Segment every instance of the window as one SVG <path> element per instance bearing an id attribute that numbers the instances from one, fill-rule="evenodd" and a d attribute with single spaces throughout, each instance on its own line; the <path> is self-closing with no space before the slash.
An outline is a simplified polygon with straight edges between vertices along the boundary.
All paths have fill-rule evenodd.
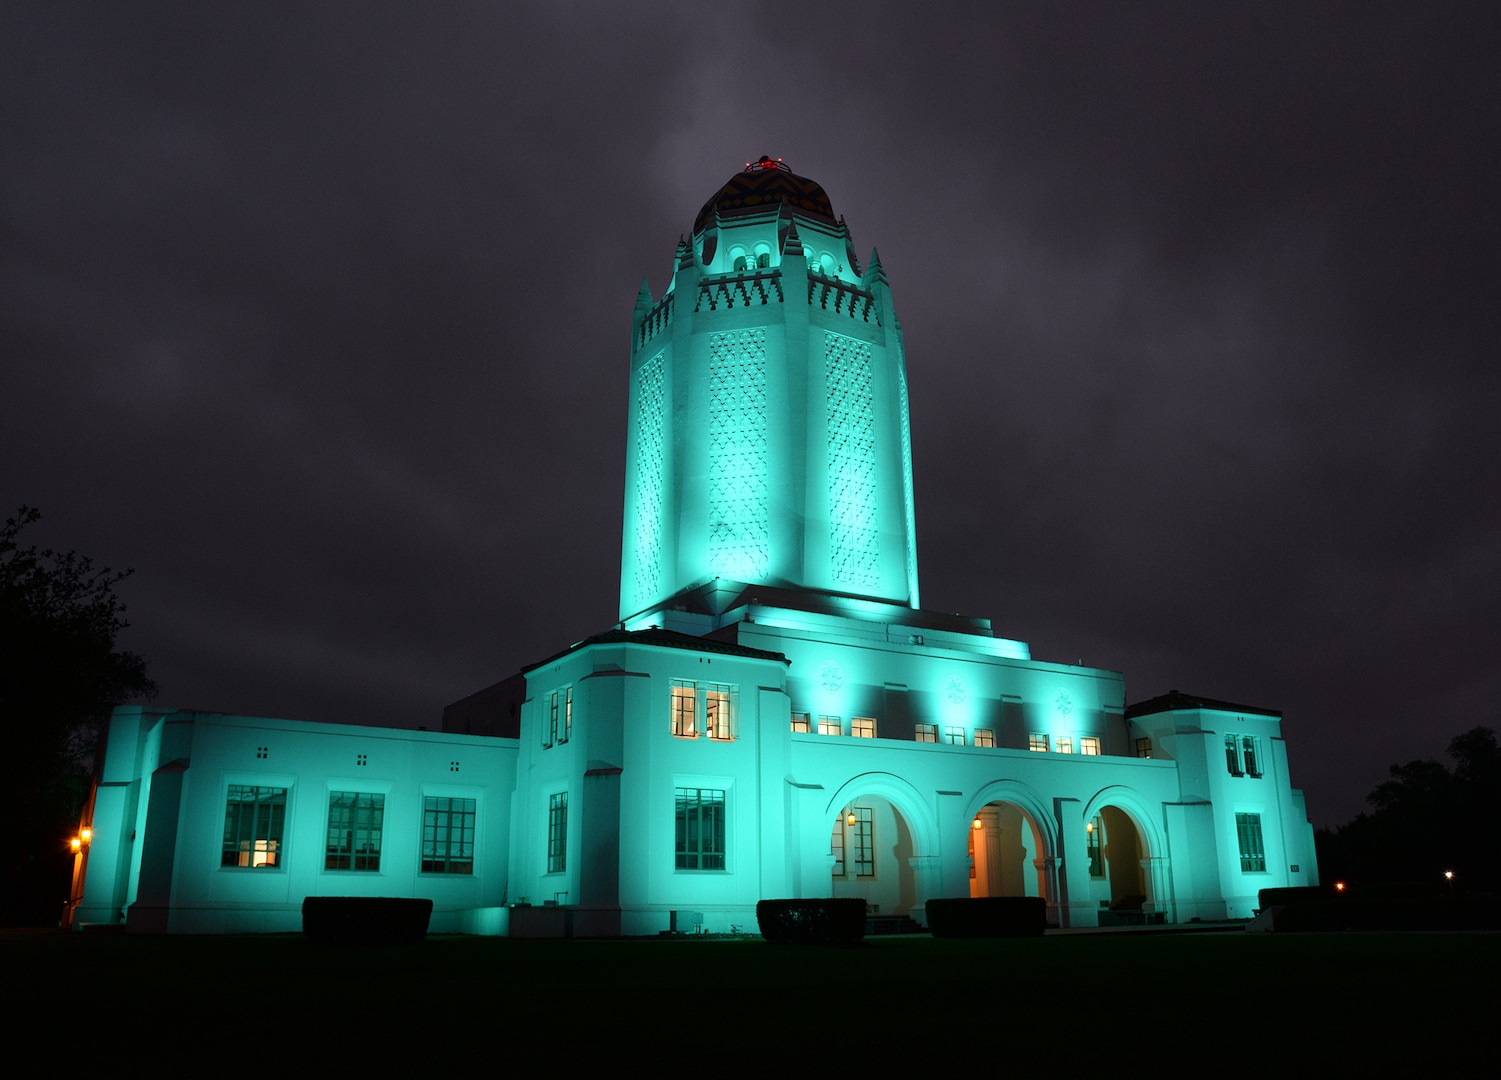
<path id="1" fill-rule="evenodd" d="M 696 711 L 696 688 L 694 683 L 673 679 L 671 686 L 671 732 L 675 737 L 690 738 L 697 738 Z"/>
<path id="2" fill-rule="evenodd" d="M 1243 748 L 1245 773 L 1252 778 L 1262 776 L 1257 749 L 1257 741 L 1255 737 L 1246 736 L 1241 739 Z"/>
<path id="3" fill-rule="evenodd" d="M 842 726 L 840 717 L 821 715 L 818 721 L 818 731 L 820 735 L 828 735 L 837 736 L 842 735 Z"/>
<path id="4" fill-rule="evenodd" d="M 961 726 L 954 726 L 950 725 L 945 727 L 944 732 L 944 743 L 951 745 L 958 745 L 962 746 L 966 744 L 965 729 Z"/>
<path id="5" fill-rule="evenodd" d="M 1073 754 L 1073 744 L 1072 737 L 1064 736 L 1055 737 L 1053 748 L 1054 752 L 1065 754 Z"/>
<path id="6" fill-rule="evenodd" d="M 936 724 L 919 723 L 915 725 L 915 738 L 917 742 L 937 743 L 937 728 Z"/>
<path id="7" fill-rule="evenodd" d="M 1247 872 L 1262 872 L 1266 870 L 1260 815 L 1255 813 L 1237 813 L 1236 818 L 1241 870 Z"/>
<path id="8" fill-rule="evenodd" d="M 857 807 L 852 809 L 856 819 L 854 826 L 845 825 L 850 834 L 847 839 L 847 845 L 856 877 L 874 877 L 873 856 L 873 809 Z"/>
<path id="9" fill-rule="evenodd" d="M 1089 875 L 1094 878 L 1100 878 L 1105 876 L 1104 864 L 1102 856 L 1103 838 L 1103 826 L 1101 817 L 1095 816 L 1087 826 L 1087 851 L 1089 859 Z"/>
<path id="10" fill-rule="evenodd" d="M 974 744 L 976 747 L 995 748 L 995 736 L 992 729 L 988 729 L 980 728 L 975 730 L 974 739 Z"/>
<path id="11" fill-rule="evenodd" d="M 1228 772 L 1234 776 L 1242 776 L 1238 748 L 1238 741 L 1235 735 L 1231 734 L 1225 736 L 1225 749 Z"/>
<path id="12" fill-rule="evenodd" d="M 859 738 L 876 738 L 876 720 L 871 718 L 854 717 L 851 724 L 851 735 Z"/>
<path id="13" fill-rule="evenodd" d="M 1089 756 L 1099 756 L 1101 753 L 1101 745 L 1098 737 L 1081 737 L 1080 742 L 1080 753 Z"/>
<path id="14" fill-rule="evenodd" d="M 850 807 L 835 821 L 831 841 L 831 850 L 834 856 L 832 877 L 846 877 L 852 869 L 856 877 L 873 877 L 873 812 L 872 808 Z"/>
<path id="15" fill-rule="evenodd" d="M 733 739 L 732 720 L 733 713 L 730 687 L 722 684 L 706 684 L 704 689 L 705 711 L 705 726 L 708 737 L 712 739 L 728 741 Z"/>
<path id="16" fill-rule="evenodd" d="M 688 870 L 725 870 L 725 793 L 722 789 L 676 788 L 676 868 Z"/>
<path id="17" fill-rule="evenodd" d="M 226 809 L 221 867 L 274 868 L 281 865 L 287 789 L 230 784 L 226 798 Z"/>
<path id="18" fill-rule="evenodd" d="M 556 743 L 560 744 L 568 742 L 571 736 L 572 702 L 572 690 L 571 686 L 550 693 L 549 721 L 545 739 L 543 743 L 544 747 L 549 747 Z"/>
<path id="19" fill-rule="evenodd" d="M 471 874 L 473 870 L 476 800 L 472 798 L 429 797 L 424 798 L 421 871 L 425 873 Z"/>
<path id="20" fill-rule="evenodd" d="M 1136 757 L 1150 759 L 1152 756 L 1152 740 L 1147 737 L 1134 739 L 1134 752 Z"/>
<path id="21" fill-rule="evenodd" d="M 559 792 L 549 796 L 548 827 L 548 873 L 563 872 L 566 868 L 567 824 L 567 792 Z"/>
<path id="22" fill-rule="evenodd" d="M 791 717 L 791 731 L 796 732 L 807 733 L 811 732 L 811 723 L 809 713 L 793 713 Z"/>
<path id="23" fill-rule="evenodd" d="M 1029 734 L 1029 750 L 1036 752 L 1047 752 L 1049 748 L 1048 737 L 1046 734 L 1036 733 Z"/>
<path id="24" fill-rule="evenodd" d="M 693 681 L 674 679 L 671 684 L 671 733 L 678 738 L 697 738 L 701 729 L 711 740 L 732 741 L 736 736 L 736 691 L 733 685 L 714 683 L 698 683 Z"/>
<path id="25" fill-rule="evenodd" d="M 379 871 L 382 834 L 384 794 L 330 792 L 325 870 Z"/>

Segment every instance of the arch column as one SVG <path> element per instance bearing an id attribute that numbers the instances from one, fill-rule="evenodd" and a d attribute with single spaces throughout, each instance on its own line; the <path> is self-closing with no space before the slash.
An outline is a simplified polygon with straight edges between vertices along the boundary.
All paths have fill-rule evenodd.
<path id="1" fill-rule="evenodd" d="M 1171 884 L 1170 861 L 1167 857 L 1147 857 L 1140 860 L 1144 880 L 1148 887 L 1148 897 L 1143 910 L 1163 913 L 1165 922 L 1172 923 L 1177 922 Z"/>
<path id="2" fill-rule="evenodd" d="M 1081 802 L 1075 799 L 1055 798 L 1054 812 L 1059 834 L 1060 863 L 1055 872 L 1058 891 L 1057 925 L 1061 927 L 1098 926 L 1098 906 L 1090 891 L 1088 835 L 1085 829 L 1086 818 L 1081 809 Z"/>
<path id="3" fill-rule="evenodd" d="M 930 897 L 943 895 L 942 884 L 942 860 L 936 855 L 915 855 L 908 858 L 908 866 L 912 869 L 915 895 L 915 904 L 908 913 L 912 919 L 927 927 L 925 905 Z"/>
<path id="4" fill-rule="evenodd" d="M 1051 856 L 1041 856 L 1032 861 L 1038 875 L 1039 892 L 1046 904 L 1048 924 L 1059 927 L 1071 925 L 1065 921 L 1067 914 L 1067 905 L 1059 903 L 1058 860 Z"/>

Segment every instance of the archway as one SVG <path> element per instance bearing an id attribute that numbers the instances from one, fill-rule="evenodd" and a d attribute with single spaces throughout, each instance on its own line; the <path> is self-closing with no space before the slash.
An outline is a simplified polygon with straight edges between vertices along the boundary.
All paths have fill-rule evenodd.
<path id="1" fill-rule="evenodd" d="M 851 799 L 833 819 L 830 834 L 830 895 L 836 897 L 860 897 L 866 901 L 868 912 L 873 915 L 905 915 L 920 903 L 913 858 L 917 852 L 912 827 L 900 809 L 886 798 L 871 793 Z"/>
<path id="2" fill-rule="evenodd" d="M 1033 816 L 1019 804 L 1004 800 L 995 800 L 981 807 L 970 823 L 968 850 L 970 861 L 970 897 L 1022 896 L 1049 897 L 1047 873 L 1048 849 L 1046 837 Z"/>

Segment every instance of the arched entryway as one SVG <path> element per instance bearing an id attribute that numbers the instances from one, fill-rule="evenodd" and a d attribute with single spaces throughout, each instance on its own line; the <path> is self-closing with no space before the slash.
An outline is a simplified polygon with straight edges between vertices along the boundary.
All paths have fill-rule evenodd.
<path id="1" fill-rule="evenodd" d="M 1036 820 L 1019 804 L 998 799 L 982 806 L 971 821 L 968 842 L 971 897 L 1020 896 L 1049 897 L 1047 874 L 1048 862 L 1046 837 Z"/>
<path id="2" fill-rule="evenodd" d="M 829 851 L 830 859 L 830 895 L 836 897 L 859 897 L 865 900 L 872 915 L 905 915 L 919 904 L 914 857 L 917 852 L 912 826 L 894 803 L 879 795 L 866 794 L 851 798 L 839 811 L 831 823 Z"/>
<path id="3" fill-rule="evenodd" d="M 1169 886 L 1165 878 L 1165 860 L 1160 857 L 1161 840 L 1152 830 L 1151 819 L 1143 814 L 1139 800 L 1128 789 L 1116 787 L 1102 792 L 1093 799 L 1084 813 L 1088 870 L 1088 896 L 1099 907 L 1101 924 L 1172 921 Z"/>

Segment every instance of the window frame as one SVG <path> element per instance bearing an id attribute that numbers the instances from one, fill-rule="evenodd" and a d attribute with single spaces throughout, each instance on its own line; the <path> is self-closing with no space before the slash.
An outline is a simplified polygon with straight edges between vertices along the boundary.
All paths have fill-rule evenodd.
<path id="1" fill-rule="evenodd" d="M 1242 760 L 1244 765 L 1245 775 L 1252 778 L 1260 778 L 1265 774 L 1260 761 L 1259 742 L 1256 736 L 1246 735 L 1241 737 Z"/>
<path id="2" fill-rule="evenodd" d="M 330 790 L 325 835 L 325 871 L 344 872 L 379 872 L 382 841 L 385 793 L 375 792 Z M 362 832 L 368 838 L 362 847 L 357 841 Z M 342 799 L 353 799 L 349 805 L 338 805 Z M 343 844 L 336 830 L 342 834 Z"/>
<path id="3" fill-rule="evenodd" d="M 563 873 L 567 869 L 568 791 L 552 792 L 549 796 L 548 812 L 547 873 Z"/>
<path id="4" fill-rule="evenodd" d="M 934 744 L 938 743 L 938 724 L 916 723 L 914 727 L 914 741 L 921 743 L 929 743 Z"/>
<path id="5" fill-rule="evenodd" d="M 818 734 L 824 736 L 841 737 L 843 733 L 842 718 L 838 716 L 819 714 L 818 719 Z"/>
<path id="6" fill-rule="evenodd" d="M 1079 753 L 1084 756 L 1102 756 L 1102 742 L 1098 736 L 1082 736 L 1079 741 L 1080 743 Z"/>
<path id="7" fill-rule="evenodd" d="M 1244 775 L 1240 765 L 1239 746 L 1239 737 L 1233 733 L 1224 735 L 1224 744 L 1226 756 L 1227 770 L 1230 775 L 1239 777 Z"/>
<path id="8" fill-rule="evenodd" d="M 812 733 L 811 715 L 806 712 L 794 712 L 791 714 L 790 727 L 791 732 L 796 733 Z"/>
<path id="9" fill-rule="evenodd" d="M 986 728 L 977 728 L 974 733 L 973 745 L 977 748 L 995 748 L 996 745 L 994 729 Z"/>
<path id="10" fill-rule="evenodd" d="M 1029 734 L 1029 740 L 1028 749 L 1032 752 L 1049 752 L 1049 736 L 1045 733 L 1033 732 Z"/>
<path id="11" fill-rule="evenodd" d="M 874 718 L 866 717 L 853 717 L 851 721 L 851 736 L 858 738 L 877 738 L 877 723 Z"/>
<path id="12" fill-rule="evenodd" d="M 944 744 L 962 746 L 967 745 L 966 737 L 967 733 L 965 728 L 961 725 L 944 725 Z"/>
<path id="13" fill-rule="evenodd" d="M 674 790 L 674 846 L 675 870 L 687 872 L 723 872 L 728 869 L 727 846 L 727 789 L 676 786 Z M 706 850 L 703 842 L 706 834 L 710 842 Z"/>
<path id="14" fill-rule="evenodd" d="M 478 814 L 478 798 L 468 796 L 424 795 L 419 855 L 419 872 L 425 874 L 472 875 L 474 870 Z M 458 854 L 452 852 L 456 842 Z M 457 827 L 453 815 L 458 815 Z"/>
<path id="15" fill-rule="evenodd" d="M 1052 751 L 1061 754 L 1074 754 L 1073 736 L 1056 736 L 1053 740 Z"/>
<path id="16" fill-rule="evenodd" d="M 1240 867 L 1241 871 L 1247 873 L 1263 873 L 1267 872 L 1265 845 L 1261 822 L 1261 814 L 1257 812 L 1239 812 L 1235 814 Z"/>
<path id="17" fill-rule="evenodd" d="M 220 865 L 222 869 L 278 870 L 283 868 L 285 853 L 286 812 L 290 791 L 290 787 L 249 783 L 232 783 L 225 787 L 225 812 Z M 237 796 L 236 792 L 251 793 L 250 797 Z M 247 823 L 245 807 L 250 807 Z"/>

